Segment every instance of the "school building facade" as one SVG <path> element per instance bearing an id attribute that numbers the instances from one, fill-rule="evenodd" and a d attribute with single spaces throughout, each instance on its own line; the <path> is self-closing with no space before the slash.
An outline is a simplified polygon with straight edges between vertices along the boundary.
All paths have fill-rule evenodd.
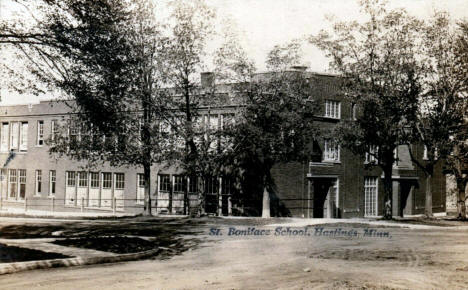
<path id="1" fill-rule="evenodd" d="M 98 168 L 87 168 L 86 162 L 79 162 L 49 154 L 46 141 L 72 114 L 71 110 L 64 102 L 44 101 L 36 105 L 0 106 L 0 205 L 3 210 L 10 208 L 24 208 L 28 210 L 57 211 L 108 211 L 138 213 L 143 211 L 144 195 L 143 169 L 135 167 L 115 167 L 104 164 Z M 322 218 L 375 217 L 383 215 L 383 172 L 376 166 L 366 167 L 372 156 L 358 157 L 329 139 L 322 138 L 313 144 L 315 149 L 309 160 L 276 165 L 272 171 L 275 184 L 271 200 L 272 215 Z M 424 213 L 425 195 L 425 178 L 423 172 L 411 162 L 407 145 L 400 145 L 395 153 L 399 157 L 393 168 L 393 214 L 398 215 L 402 213 L 408 215 Z M 151 191 L 155 214 L 182 214 L 184 206 L 184 190 L 188 186 L 190 206 L 196 207 L 198 203 L 198 182 L 187 178 L 175 170 L 156 165 L 152 168 Z M 319 100 L 322 108 L 317 119 L 322 128 L 331 130 L 340 120 L 356 118 L 356 107 L 346 102 L 338 92 L 336 76 L 323 74 L 307 73 L 311 84 L 311 97 Z M 233 198 L 233 187 L 229 180 L 221 177 L 215 177 L 203 185 L 206 196 L 205 208 L 207 212 L 220 215 L 238 215 L 244 212 Z M 444 212 L 446 207 L 446 183 L 441 164 L 436 168 L 433 180 L 433 212 Z M 225 106 L 212 107 L 201 116 L 205 122 L 221 126 L 225 116 L 236 113 L 236 106 L 227 102 Z M 424 162 L 425 153 L 423 146 L 411 145 L 416 156 Z"/>

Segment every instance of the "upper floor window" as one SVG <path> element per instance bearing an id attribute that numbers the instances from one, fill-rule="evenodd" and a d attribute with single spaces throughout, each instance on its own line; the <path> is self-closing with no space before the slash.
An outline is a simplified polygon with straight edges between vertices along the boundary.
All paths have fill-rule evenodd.
<path id="1" fill-rule="evenodd" d="M 340 161 L 340 148 L 338 144 L 335 141 L 331 140 L 325 140 L 324 146 L 323 157 L 323 161 L 331 161 L 335 162 Z"/>
<path id="2" fill-rule="evenodd" d="M 3 152 L 7 152 L 8 150 L 9 131 L 9 123 L 2 123 L 1 131 L 0 134 L 1 134 L 0 141 L 0 150 Z"/>
<path id="3" fill-rule="evenodd" d="M 10 133 L 10 150 L 14 150 L 18 149 L 18 145 L 19 127 L 19 123 L 17 122 L 12 122 L 10 128 L 11 128 Z"/>
<path id="4" fill-rule="evenodd" d="M 80 132 L 79 127 L 76 121 L 74 120 L 69 120 L 68 126 L 69 140 L 71 144 L 80 141 Z"/>
<path id="5" fill-rule="evenodd" d="M 37 122 L 37 144 L 38 146 L 42 146 L 44 143 L 44 120 L 43 122 L 42 120 Z"/>
<path id="6" fill-rule="evenodd" d="M 28 122 L 23 122 L 21 123 L 20 136 L 20 145 L 19 147 L 20 151 L 27 151 L 28 139 Z"/>
<path id="7" fill-rule="evenodd" d="M 325 117 L 337 119 L 340 119 L 341 111 L 341 103 L 338 101 L 330 100 L 326 100 L 325 103 Z"/>
<path id="8" fill-rule="evenodd" d="M 52 141 L 56 141 L 58 137 L 59 128 L 58 121 L 56 120 L 52 120 L 51 123 L 51 135 Z"/>
<path id="9" fill-rule="evenodd" d="M 369 148 L 368 152 L 366 152 L 365 158 L 365 162 L 368 163 L 376 162 L 377 161 L 378 147 L 375 145 L 370 145 Z"/>

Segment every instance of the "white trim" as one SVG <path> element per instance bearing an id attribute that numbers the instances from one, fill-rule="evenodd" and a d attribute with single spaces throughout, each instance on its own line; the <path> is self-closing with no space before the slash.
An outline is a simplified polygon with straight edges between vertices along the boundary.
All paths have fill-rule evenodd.
<path id="1" fill-rule="evenodd" d="M 375 217 L 378 215 L 379 211 L 379 186 L 379 178 L 375 176 L 364 176 L 364 217 Z M 366 212 L 368 212 L 366 204 L 367 199 L 366 196 L 366 179 L 375 179 L 375 200 L 374 198 L 375 206 L 375 215 L 370 215 Z M 368 201 L 371 202 L 373 201 Z"/>

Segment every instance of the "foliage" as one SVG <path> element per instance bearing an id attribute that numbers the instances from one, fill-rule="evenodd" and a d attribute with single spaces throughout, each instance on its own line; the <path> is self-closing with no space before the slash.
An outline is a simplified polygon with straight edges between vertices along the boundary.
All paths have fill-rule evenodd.
<path id="1" fill-rule="evenodd" d="M 165 103 L 166 96 L 161 89 L 160 58 L 161 44 L 158 25 L 155 21 L 154 8 L 150 1 L 101 0 L 95 1 L 73 1 L 43 0 L 35 8 L 41 18 L 35 18 L 37 25 L 30 27 L 23 23 L 1 23 L 0 45 L 12 45 L 21 55 L 29 60 L 29 72 L 50 89 L 58 89 L 74 113 L 67 124 L 62 124 L 62 132 L 53 136 L 50 152 L 69 156 L 78 160 L 86 160 L 92 163 L 108 161 L 112 165 L 138 165 L 144 168 L 146 188 L 146 210 L 150 214 L 150 175 L 151 165 L 161 159 L 165 143 L 160 141 L 163 136 L 159 132 L 158 122 L 167 110 Z M 17 0 L 27 8 L 29 1 Z M 33 84 L 28 88 L 35 89 Z"/>
<path id="2" fill-rule="evenodd" d="M 274 165 L 283 162 L 300 161 L 302 162 L 308 158 L 308 145 L 316 135 L 317 131 L 313 122 L 316 109 L 316 103 L 310 99 L 311 83 L 306 72 L 289 69 L 292 65 L 296 64 L 300 59 L 290 59 L 291 55 L 299 55 L 296 50 L 300 47 L 296 45 L 276 46 L 268 56 L 268 63 L 271 72 L 260 74 L 251 75 L 248 83 L 241 83 L 237 86 L 238 98 L 242 99 L 242 106 L 235 125 L 225 132 L 232 141 L 232 147 L 225 153 L 230 162 L 230 170 L 240 181 L 244 185 L 240 190 L 248 191 L 247 186 L 255 186 L 250 189 L 250 198 L 257 201 L 261 200 L 262 190 L 266 189 L 270 194 L 274 194 L 274 181 L 271 175 L 271 170 Z M 241 60 L 245 64 L 249 61 Z M 289 61 L 290 65 L 286 65 Z"/>
<path id="3" fill-rule="evenodd" d="M 404 129 L 414 118 L 417 107 L 417 101 L 421 90 L 420 83 L 422 69 L 417 58 L 417 51 L 421 48 L 420 33 L 421 22 L 410 16 L 403 10 L 389 10 L 378 1 L 361 1 L 362 8 L 368 20 L 362 23 L 354 22 L 338 22 L 334 24 L 332 33 L 324 31 L 310 38 L 311 42 L 326 52 L 327 56 L 331 58 L 330 66 L 344 77 L 343 92 L 350 103 L 355 104 L 359 110 L 356 121 L 343 122 L 337 128 L 337 133 L 343 145 L 355 153 L 362 155 L 367 152 L 376 155 L 377 164 L 383 169 L 385 176 L 384 186 L 385 196 L 385 217 L 391 217 L 391 198 L 392 194 L 391 177 L 392 166 L 395 160 L 393 152 L 397 146 L 408 142 L 409 136 Z M 369 152 L 371 147 L 377 147 L 374 153 Z"/>

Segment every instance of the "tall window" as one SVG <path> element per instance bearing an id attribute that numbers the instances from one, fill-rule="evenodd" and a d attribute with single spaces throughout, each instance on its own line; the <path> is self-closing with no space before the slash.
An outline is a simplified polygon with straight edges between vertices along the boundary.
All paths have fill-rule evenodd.
<path id="1" fill-rule="evenodd" d="M 352 120 L 357 120 L 357 106 L 354 102 L 351 106 L 351 112 Z"/>
<path id="2" fill-rule="evenodd" d="M 50 170 L 49 173 L 49 195 L 55 195 L 56 191 L 56 171 L 54 170 Z"/>
<path id="3" fill-rule="evenodd" d="M 191 176 L 189 179 L 189 193 L 198 193 L 198 181 L 197 176 Z"/>
<path id="4" fill-rule="evenodd" d="M 377 177 L 365 177 L 365 182 L 364 186 L 365 192 L 365 216 L 376 216 L 377 214 L 377 192 L 378 187 L 377 186 Z"/>
<path id="5" fill-rule="evenodd" d="M 9 123 L 2 123 L 1 132 L 1 139 L 0 150 L 3 152 L 7 152 L 8 150 L 9 131 Z"/>
<path id="6" fill-rule="evenodd" d="M 14 150 L 17 149 L 18 149 L 18 145 L 19 127 L 19 123 L 17 122 L 13 122 L 12 124 L 11 122 L 10 140 L 10 149 Z"/>
<path id="7" fill-rule="evenodd" d="M 26 170 L 24 169 L 19 169 L 19 197 L 20 199 L 24 199 L 25 198 L 26 190 Z"/>
<path id="8" fill-rule="evenodd" d="M 365 162 L 368 163 L 375 162 L 377 161 L 378 147 L 375 145 L 370 145 L 369 148 L 368 152 L 366 152 L 365 158 Z"/>
<path id="9" fill-rule="evenodd" d="M 206 180 L 205 185 L 205 189 L 207 194 L 217 194 L 218 192 L 219 185 L 218 178 L 214 177 L 208 177 Z"/>
<path id="10" fill-rule="evenodd" d="M 112 174 L 108 172 L 106 172 L 102 173 L 102 175 L 103 180 L 102 187 L 104 189 L 110 189 L 112 186 Z"/>
<path id="11" fill-rule="evenodd" d="M 324 158 L 323 156 L 324 161 L 329 161 L 336 162 L 340 160 L 340 150 L 339 146 L 335 141 L 331 140 L 325 140 L 324 147 L 324 152 L 323 150 Z"/>
<path id="12" fill-rule="evenodd" d="M 145 188 L 144 175 L 142 174 L 137 174 L 137 198 L 136 202 L 140 204 L 142 204 L 144 203 L 145 193 Z"/>
<path id="13" fill-rule="evenodd" d="M 38 146 L 42 146 L 44 143 L 44 120 L 43 122 L 42 120 L 37 122 L 37 144 Z"/>
<path id="14" fill-rule="evenodd" d="M 123 190 L 125 187 L 125 178 L 124 173 L 115 173 L 115 189 L 118 190 Z"/>
<path id="15" fill-rule="evenodd" d="M 88 187 L 88 173 L 83 171 L 78 173 L 78 186 L 81 187 Z"/>
<path id="16" fill-rule="evenodd" d="M 171 176 L 163 174 L 165 175 L 160 175 L 159 191 L 162 191 L 169 192 L 171 188 L 171 184 L 170 177 Z"/>
<path id="17" fill-rule="evenodd" d="M 28 124 L 27 122 L 23 122 L 21 123 L 20 138 L 20 148 L 18 148 L 22 151 L 27 151 L 28 137 Z"/>
<path id="18" fill-rule="evenodd" d="M 325 102 L 325 117 L 337 119 L 340 119 L 341 109 L 341 104 L 339 101 L 327 100 Z"/>
<path id="19" fill-rule="evenodd" d="M 51 123 L 51 138 L 53 142 L 57 140 L 58 136 L 59 128 L 58 121 L 56 120 L 52 120 Z"/>
<path id="20" fill-rule="evenodd" d="M 68 127 L 69 136 L 69 140 L 71 143 L 72 144 L 75 142 L 79 141 L 79 130 L 77 122 L 74 120 L 69 120 L 68 123 L 69 129 Z"/>
<path id="21" fill-rule="evenodd" d="M 75 187 L 76 185 L 76 173 L 73 171 L 67 171 L 66 174 L 66 183 L 67 187 Z"/>
<path id="22" fill-rule="evenodd" d="M 423 158 L 423 160 L 428 160 L 428 150 L 426 145 L 424 145 Z"/>
<path id="23" fill-rule="evenodd" d="M 9 169 L 9 198 L 12 199 L 16 199 L 17 193 L 17 170 L 15 169 Z"/>
<path id="24" fill-rule="evenodd" d="M 99 173 L 95 172 L 91 172 L 90 175 L 91 182 L 90 187 L 93 188 L 99 188 L 100 184 L 99 179 Z"/>
<path id="25" fill-rule="evenodd" d="M 185 192 L 185 177 L 181 175 L 174 175 L 174 192 Z"/>
<path id="26" fill-rule="evenodd" d="M 35 188 L 36 190 L 36 194 L 39 195 L 42 191 L 42 170 L 36 170 L 36 173 L 35 178 L 36 184 Z"/>

